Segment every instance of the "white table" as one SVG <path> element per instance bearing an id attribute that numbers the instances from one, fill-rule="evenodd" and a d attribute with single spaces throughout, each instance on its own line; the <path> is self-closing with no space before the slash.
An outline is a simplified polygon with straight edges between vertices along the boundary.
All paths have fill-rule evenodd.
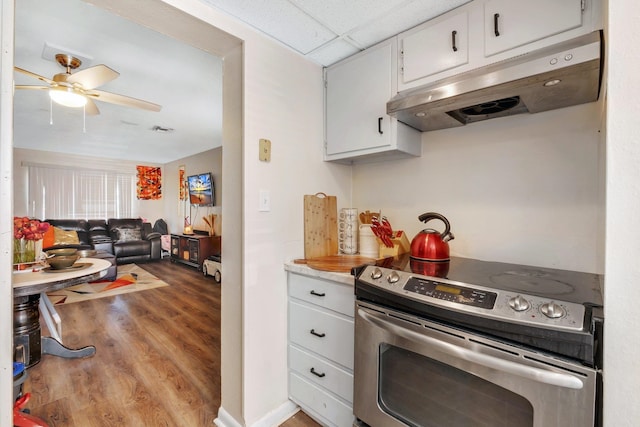
<path id="1" fill-rule="evenodd" d="M 62 344 L 62 334 L 60 317 L 51 303 L 46 293 L 78 284 L 97 280 L 105 276 L 111 263 L 103 259 L 91 258 L 81 258 L 76 263 L 91 264 L 83 269 L 59 271 L 35 271 L 14 273 L 12 280 L 14 300 L 14 343 L 17 359 L 24 362 L 26 367 L 31 367 L 39 362 L 42 354 L 49 354 L 67 358 L 78 358 L 92 356 L 95 352 L 95 346 L 89 346 L 78 349 L 70 349 Z M 40 337 L 40 326 L 39 322 L 40 314 L 49 328 L 52 337 Z"/>

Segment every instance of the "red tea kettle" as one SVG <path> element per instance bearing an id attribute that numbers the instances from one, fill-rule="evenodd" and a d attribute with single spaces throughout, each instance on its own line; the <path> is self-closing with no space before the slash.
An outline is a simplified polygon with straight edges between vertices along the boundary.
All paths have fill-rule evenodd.
<path id="1" fill-rule="evenodd" d="M 433 212 L 421 214 L 418 218 L 420 221 L 426 223 L 433 219 L 438 219 L 445 223 L 445 230 L 441 233 L 433 229 L 424 229 L 414 237 L 411 243 L 411 258 L 426 261 L 450 261 L 448 241 L 454 239 L 454 235 L 450 231 L 450 223 L 443 215 Z"/>

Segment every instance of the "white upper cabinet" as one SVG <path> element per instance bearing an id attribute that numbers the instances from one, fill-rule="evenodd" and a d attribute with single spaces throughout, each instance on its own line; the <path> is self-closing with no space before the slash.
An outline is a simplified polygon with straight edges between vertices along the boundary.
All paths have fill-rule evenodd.
<path id="1" fill-rule="evenodd" d="M 420 133 L 391 117 L 386 114 L 386 104 L 392 96 L 397 93 L 397 40 L 393 38 L 328 68 L 326 72 L 326 131 L 325 160 L 346 162 L 361 161 L 374 161 L 381 158 L 392 158 L 421 155 Z"/>
<path id="2" fill-rule="evenodd" d="M 400 57 L 401 64 L 399 73 L 400 85 L 405 85 L 413 81 L 451 69 L 468 63 L 469 59 L 468 42 L 468 12 L 465 10 L 433 25 L 411 30 L 401 35 L 398 40 L 401 52 Z"/>
<path id="3" fill-rule="evenodd" d="M 583 22 L 582 0 L 488 0 L 484 6 L 485 50 L 485 55 L 489 56 L 540 40 L 544 38 L 580 27 Z"/>
<path id="4" fill-rule="evenodd" d="M 474 0 L 438 17 L 424 23 L 397 36 L 400 53 L 398 77 L 398 91 L 402 92 L 497 62 L 511 58 L 602 29 L 602 0 Z"/>

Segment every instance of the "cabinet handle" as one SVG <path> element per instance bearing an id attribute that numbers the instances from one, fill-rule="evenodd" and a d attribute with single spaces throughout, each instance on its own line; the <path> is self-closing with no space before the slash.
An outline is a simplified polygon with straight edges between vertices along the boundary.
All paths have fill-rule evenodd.
<path id="1" fill-rule="evenodd" d="M 383 117 L 379 117 L 378 120 L 378 130 L 379 134 L 383 134 L 382 127 L 382 123 Z"/>
<path id="2" fill-rule="evenodd" d="M 455 53 L 456 51 L 457 53 L 458 49 L 456 46 L 456 39 L 457 31 L 453 30 L 452 33 L 452 48 Z"/>
<path id="3" fill-rule="evenodd" d="M 318 293 L 314 290 L 311 290 L 310 293 L 312 295 L 320 297 L 323 297 L 327 294 L 323 293 Z"/>
<path id="4" fill-rule="evenodd" d="M 326 374 L 324 373 L 319 373 L 312 367 L 309 372 L 315 375 L 320 378 L 325 377 Z"/>
<path id="5" fill-rule="evenodd" d="M 312 329 L 311 328 L 310 332 L 312 335 L 322 338 L 323 336 L 324 338 L 326 334 L 324 333 L 318 333 L 314 331 L 316 330 Z"/>
<path id="6" fill-rule="evenodd" d="M 500 15 L 497 13 L 495 13 L 494 16 L 494 32 L 496 37 L 499 37 L 500 35 L 498 24 Z"/>

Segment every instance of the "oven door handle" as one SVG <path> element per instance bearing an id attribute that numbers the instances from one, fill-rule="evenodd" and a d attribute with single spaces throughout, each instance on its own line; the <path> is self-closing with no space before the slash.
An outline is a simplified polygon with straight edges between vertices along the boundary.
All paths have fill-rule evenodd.
<path id="1" fill-rule="evenodd" d="M 403 328 L 382 318 L 377 315 L 368 313 L 358 308 L 358 315 L 367 321 L 383 329 L 388 330 L 395 334 L 412 341 L 418 341 L 431 346 L 439 351 L 448 355 L 500 371 L 515 375 L 538 382 L 561 387 L 578 390 L 583 388 L 584 384 L 581 380 L 571 375 L 548 371 L 501 359 L 481 353 L 474 352 L 470 350 Z"/>

